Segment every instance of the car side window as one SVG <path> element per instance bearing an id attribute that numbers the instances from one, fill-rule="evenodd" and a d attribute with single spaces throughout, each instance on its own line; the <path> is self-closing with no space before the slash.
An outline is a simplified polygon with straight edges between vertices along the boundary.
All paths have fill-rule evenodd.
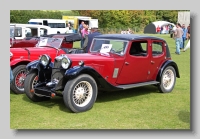
<path id="1" fill-rule="evenodd" d="M 14 36 L 17 37 L 22 37 L 22 28 L 20 27 L 16 27 L 15 29 Z"/>
<path id="2" fill-rule="evenodd" d="M 110 40 L 110 44 L 112 44 L 112 49 L 114 52 L 115 53 L 122 55 L 124 54 L 124 51 L 126 47 L 127 43 L 128 42 L 122 41 Z"/>
<path id="3" fill-rule="evenodd" d="M 40 35 L 47 35 L 47 29 L 40 28 Z"/>
<path id="4" fill-rule="evenodd" d="M 155 42 L 155 40 L 152 44 L 152 54 L 153 56 L 157 56 L 163 54 L 163 46 L 162 48 L 163 44 L 162 42 Z"/>
<path id="5" fill-rule="evenodd" d="M 130 49 L 129 54 L 135 56 L 147 56 L 147 50 L 148 42 L 146 41 L 135 41 L 137 42 L 132 42 L 131 48 Z"/>

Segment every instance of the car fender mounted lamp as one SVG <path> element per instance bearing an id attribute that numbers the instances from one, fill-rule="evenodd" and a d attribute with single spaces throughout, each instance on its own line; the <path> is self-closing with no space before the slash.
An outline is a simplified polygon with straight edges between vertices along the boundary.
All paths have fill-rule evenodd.
<path id="1" fill-rule="evenodd" d="M 79 61 L 78 65 L 79 63 L 79 66 L 84 66 L 84 61 Z"/>

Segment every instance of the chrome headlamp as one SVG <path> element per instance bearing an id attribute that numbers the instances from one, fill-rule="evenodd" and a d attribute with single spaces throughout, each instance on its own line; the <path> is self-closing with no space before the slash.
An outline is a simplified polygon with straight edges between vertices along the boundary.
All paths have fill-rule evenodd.
<path id="1" fill-rule="evenodd" d="M 61 64 L 62 68 L 67 69 L 68 69 L 71 63 L 70 59 L 68 57 L 64 56 L 61 61 Z"/>
<path id="2" fill-rule="evenodd" d="M 51 58 L 47 55 L 45 54 L 40 57 L 40 61 L 43 66 L 47 66 L 51 61 Z"/>

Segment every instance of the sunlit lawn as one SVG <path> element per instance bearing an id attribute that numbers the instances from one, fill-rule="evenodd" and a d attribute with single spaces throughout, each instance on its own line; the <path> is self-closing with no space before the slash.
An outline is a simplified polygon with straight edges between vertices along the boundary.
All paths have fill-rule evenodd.
<path id="1" fill-rule="evenodd" d="M 157 88 L 153 86 L 147 86 L 119 92 L 101 93 L 99 94 L 95 103 L 92 109 L 86 112 L 76 114 L 69 111 L 65 106 L 62 98 L 60 97 L 53 98 L 52 100 L 38 103 L 33 103 L 27 98 L 25 94 L 17 95 L 10 92 L 10 128 L 13 129 L 190 129 L 190 48 L 185 52 L 181 52 L 181 55 L 175 55 L 175 45 L 174 40 L 167 35 L 155 35 L 163 38 L 167 41 L 170 48 L 172 58 L 178 65 L 181 78 L 177 78 L 176 85 L 173 92 L 165 94 L 159 93 Z M 76 42 L 75 46 L 79 48 L 80 42 Z"/>

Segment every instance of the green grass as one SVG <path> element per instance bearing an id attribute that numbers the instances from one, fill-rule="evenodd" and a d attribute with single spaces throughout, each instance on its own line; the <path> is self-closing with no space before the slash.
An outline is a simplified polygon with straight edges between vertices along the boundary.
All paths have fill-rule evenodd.
<path id="1" fill-rule="evenodd" d="M 178 65 L 181 78 L 177 78 L 175 87 L 173 92 L 164 94 L 163 93 L 159 93 L 157 87 L 151 86 L 141 87 L 119 92 L 99 93 L 96 101 L 92 109 L 86 112 L 76 114 L 69 111 L 65 106 L 62 97 L 56 97 L 48 101 L 36 103 L 30 101 L 25 94 L 17 95 L 10 92 L 10 128 L 13 129 L 190 129 L 190 48 L 185 52 L 181 52 L 181 55 L 175 55 L 175 44 L 173 39 L 169 38 L 169 35 L 155 35 L 163 38 L 167 41 L 170 48 L 172 58 Z M 75 43 L 75 47 L 79 47 L 79 42 Z"/>

